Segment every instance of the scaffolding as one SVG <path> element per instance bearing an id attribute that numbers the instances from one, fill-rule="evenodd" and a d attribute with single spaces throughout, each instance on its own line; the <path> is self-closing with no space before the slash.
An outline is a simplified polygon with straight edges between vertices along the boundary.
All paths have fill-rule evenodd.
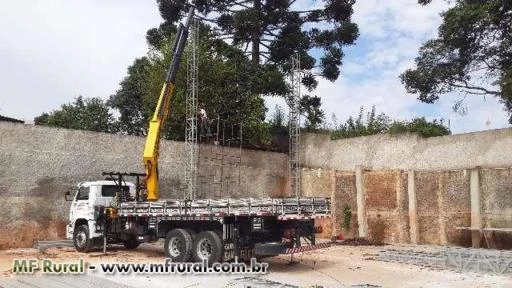
<path id="1" fill-rule="evenodd" d="M 291 93 L 288 98 L 289 114 L 289 186 L 289 190 L 291 194 L 297 197 L 300 197 L 300 122 L 300 114 L 299 109 L 301 77 L 300 70 L 300 55 L 296 52 L 291 59 L 292 69 L 290 75 Z"/>
<path id="2" fill-rule="evenodd" d="M 187 67 L 187 83 L 186 106 L 185 148 L 186 155 L 185 172 L 185 180 L 184 199 L 195 199 L 197 192 L 197 178 L 198 156 L 198 131 L 197 122 L 198 100 L 198 66 L 199 26 L 199 22 L 197 19 L 193 19 L 190 31 L 188 48 Z"/>
<path id="3" fill-rule="evenodd" d="M 214 199 L 219 199 L 227 196 L 234 197 L 240 193 L 241 189 L 242 140 L 243 134 L 243 127 L 241 123 L 233 124 L 218 117 L 209 122 L 211 134 L 211 137 L 201 137 L 201 142 L 208 145 L 200 145 L 198 181 L 199 183 L 198 197 Z"/>

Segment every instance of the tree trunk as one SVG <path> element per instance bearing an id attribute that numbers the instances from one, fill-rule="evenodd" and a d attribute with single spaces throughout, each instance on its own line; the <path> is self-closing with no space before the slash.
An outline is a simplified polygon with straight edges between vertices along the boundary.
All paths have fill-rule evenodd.
<path id="1" fill-rule="evenodd" d="M 255 66 L 259 64 L 260 52 L 259 48 L 260 38 L 261 37 L 260 32 L 259 14 L 261 13 L 261 0 L 255 0 L 254 3 L 254 9 L 258 16 L 257 18 L 257 22 L 254 23 L 252 35 L 251 39 L 252 45 L 252 62 Z"/>

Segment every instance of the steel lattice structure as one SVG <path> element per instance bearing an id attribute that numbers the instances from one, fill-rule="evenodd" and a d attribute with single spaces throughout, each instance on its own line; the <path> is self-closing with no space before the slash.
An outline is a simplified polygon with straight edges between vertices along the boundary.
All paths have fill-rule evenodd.
<path id="1" fill-rule="evenodd" d="M 193 19 L 190 31 L 189 39 L 187 63 L 187 83 L 186 106 L 186 118 L 185 141 L 185 151 L 187 156 L 185 166 L 185 181 L 186 187 L 184 193 L 184 199 L 195 199 L 197 191 L 197 176 L 198 154 L 198 132 L 197 123 L 198 101 L 198 66 L 199 26 L 199 22 L 197 19 Z"/>
<path id="2" fill-rule="evenodd" d="M 289 183 L 290 193 L 293 193 L 296 197 L 300 197 L 300 122 L 300 115 L 299 108 L 301 79 L 300 68 L 300 57 L 298 53 L 291 57 L 292 69 L 290 76 L 291 94 L 288 98 L 289 114 Z"/>

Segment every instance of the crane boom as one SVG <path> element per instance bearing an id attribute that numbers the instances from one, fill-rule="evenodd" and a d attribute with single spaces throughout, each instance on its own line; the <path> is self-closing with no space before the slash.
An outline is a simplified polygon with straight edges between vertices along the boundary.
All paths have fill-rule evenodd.
<path id="1" fill-rule="evenodd" d="M 175 40 L 172 49 L 173 57 L 166 76 L 166 80 L 163 85 L 154 113 L 150 122 L 144 150 L 143 159 L 144 167 L 146 175 L 147 197 L 147 201 L 155 201 L 159 199 L 158 174 L 158 162 L 160 138 L 160 134 L 170 109 L 170 103 L 175 91 L 175 81 L 181 58 L 188 36 L 188 31 L 194 12 L 193 6 L 191 6 L 186 19 L 185 24 L 179 24 Z"/>

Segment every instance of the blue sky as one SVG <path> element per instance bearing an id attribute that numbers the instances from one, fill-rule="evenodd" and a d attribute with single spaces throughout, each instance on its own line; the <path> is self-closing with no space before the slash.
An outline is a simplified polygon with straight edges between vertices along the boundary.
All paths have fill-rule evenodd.
<path id="1" fill-rule="evenodd" d="M 79 96 L 107 98 L 118 89 L 119 83 L 126 74 L 126 69 L 136 57 L 146 54 L 145 32 L 150 28 L 155 27 L 161 22 L 155 0 L 122 0 L 78 0 L 74 1 L 58 0 L 34 0 L 28 1 L 4 1 L 0 14 L 0 81 L 3 90 L 0 96 L 0 114 L 29 120 L 43 112 L 51 111 Z M 443 118 L 450 122 L 451 129 L 457 133 L 488 129 L 508 127 L 506 114 L 496 99 L 477 97 L 468 98 L 466 102 L 469 112 L 465 117 L 451 111 L 453 104 L 460 96 L 455 93 L 432 105 L 419 103 L 414 95 L 407 94 L 398 77 L 407 67 L 412 67 L 421 43 L 435 36 L 437 28 L 441 21 L 439 13 L 448 7 L 444 0 L 435 0 L 427 8 L 418 5 L 416 0 L 360 0 L 356 2 L 353 20 L 359 25 L 361 35 L 356 44 L 344 51 L 346 55 L 340 78 L 333 83 L 321 78 L 315 94 L 321 97 L 328 121 L 333 112 L 340 121 L 357 114 L 361 105 L 369 109 L 375 104 L 378 111 L 383 112 L 395 119 L 408 119 L 419 116 L 430 118 Z M 281 99 L 267 98 L 267 106 L 272 109 L 276 103 L 285 105 Z M 299 7 L 308 8 L 320 1 L 297 1 Z"/>
<path id="2" fill-rule="evenodd" d="M 324 109 L 329 120 L 331 113 L 335 113 L 338 119 L 345 119 L 351 115 L 356 115 L 361 105 L 368 109 L 374 104 L 379 112 L 383 112 L 395 119 L 409 119 L 413 117 L 444 118 L 454 133 L 508 127 L 507 116 L 496 99 L 489 97 L 470 96 L 465 100 L 469 113 L 464 116 L 452 111 L 452 105 L 463 96 L 456 93 L 448 94 L 435 104 L 425 104 L 418 101 L 415 95 L 407 94 L 398 77 L 406 69 L 414 66 L 414 60 L 422 43 L 436 36 L 438 27 L 441 22 L 440 13 L 448 8 L 448 4 L 442 0 L 434 0 L 430 5 L 425 7 L 418 5 L 416 0 L 395 0 L 391 1 L 366 0 L 355 3 L 353 19 L 360 27 L 360 37 L 355 45 L 345 49 L 345 56 L 341 76 L 334 84 L 322 79 L 316 94 L 322 97 Z"/>

